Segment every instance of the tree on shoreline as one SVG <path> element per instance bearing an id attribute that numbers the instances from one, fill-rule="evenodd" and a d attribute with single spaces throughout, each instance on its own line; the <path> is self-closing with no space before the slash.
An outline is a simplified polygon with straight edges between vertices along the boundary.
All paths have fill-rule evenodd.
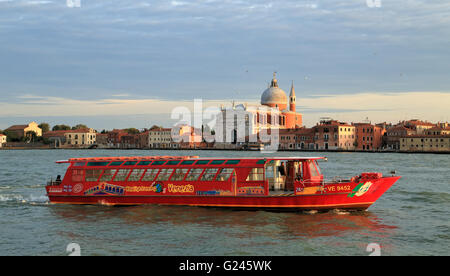
<path id="1" fill-rule="evenodd" d="M 76 126 L 72 127 L 72 130 L 83 129 L 88 129 L 88 126 L 83 124 L 77 124 Z"/>
<path id="2" fill-rule="evenodd" d="M 129 134 L 137 134 L 141 132 L 138 130 L 139 129 L 134 128 L 130 128 L 126 129 L 123 129 Z"/>
<path id="3" fill-rule="evenodd" d="M 50 131 L 50 125 L 47 123 L 42 123 L 37 126 L 42 129 L 42 133 L 46 133 L 46 132 Z"/>
<path id="4" fill-rule="evenodd" d="M 55 125 L 52 129 L 52 131 L 65 130 L 71 130 L 71 127 L 67 125 Z"/>

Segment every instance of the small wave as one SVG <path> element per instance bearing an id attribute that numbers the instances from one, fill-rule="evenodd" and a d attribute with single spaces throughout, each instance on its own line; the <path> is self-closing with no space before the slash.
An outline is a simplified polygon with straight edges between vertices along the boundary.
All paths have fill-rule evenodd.
<path id="1" fill-rule="evenodd" d="M 33 184 L 35 185 L 31 185 L 25 186 L 28 188 L 41 188 L 46 186 L 42 184 Z"/>
<path id="2" fill-rule="evenodd" d="M 330 213 L 340 215 L 346 215 L 350 214 L 350 211 L 347 211 L 338 209 L 334 209 L 330 211 Z"/>
<path id="3" fill-rule="evenodd" d="M 9 203 L 29 204 L 36 205 L 48 202 L 48 198 L 44 195 L 31 195 L 25 196 L 18 194 L 0 194 L 0 202 Z"/>
<path id="4" fill-rule="evenodd" d="M 318 211 L 316 210 L 307 210 L 302 212 L 305 214 L 308 214 L 313 215 L 318 213 Z"/>
<path id="5" fill-rule="evenodd" d="M 25 201 L 24 197 L 21 195 L 17 195 L 7 194 L 1 195 L 0 193 L 0 202 L 20 202 Z"/>
<path id="6" fill-rule="evenodd" d="M 416 192 L 406 191 L 402 191 L 401 193 L 406 195 L 410 197 L 409 198 L 405 200 L 412 202 L 425 202 L 439 204 L 444 204 L 449 202 L 450 200 L 450 193 L 443 192 L 425 191 Z"/>

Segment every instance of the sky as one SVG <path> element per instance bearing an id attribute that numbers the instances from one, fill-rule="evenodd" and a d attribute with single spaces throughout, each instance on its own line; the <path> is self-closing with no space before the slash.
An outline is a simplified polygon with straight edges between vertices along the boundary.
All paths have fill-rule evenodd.
<path id="1" fill-rule="evenodd" d="M 78 8 L 77 0 L 0 0 L 0 129 L 32 121 L 74 125 L 82 123 L 99 130 L 130 127 L 143 128 L 156 124 L 170 127 L 175 121 L 169 117 L 176 106 L 192 107 L 193 99 L 202 99 L 205 107 L 247 102 L 257 104 L 275 70 L 281 88 L 288 93 L 293 80 L 297 98 L 297 110 L 303 114 L 305 126 L 312 126 L 322 117 L 329 117 L 348 122 L 359 122 L 367 118 L 374 123 L 391 122 L 416 118 L 431 121 L 450 121 L 450 2 L 446 0 L 276 0 L 195 0 L 191 1 L 135 0 L 80 0 Z"/>

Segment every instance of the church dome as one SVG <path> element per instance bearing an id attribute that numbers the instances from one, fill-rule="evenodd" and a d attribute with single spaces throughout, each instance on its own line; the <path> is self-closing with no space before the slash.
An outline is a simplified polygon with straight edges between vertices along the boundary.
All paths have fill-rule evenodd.
<path id="1" fill-rule="evenodd" d="M 277 81 L 275 77 L 275 73 L 274 72 L 274 77 L 269 88 L 266 89 L 263 93 L 261 97 L 261 103 L 262 105 L 266 105 L 272 107 L 278 107 L 279 110 L 283 110 L 286 109 L 288 99 L 286 94 L 283 90 L 278 87 Z"/>

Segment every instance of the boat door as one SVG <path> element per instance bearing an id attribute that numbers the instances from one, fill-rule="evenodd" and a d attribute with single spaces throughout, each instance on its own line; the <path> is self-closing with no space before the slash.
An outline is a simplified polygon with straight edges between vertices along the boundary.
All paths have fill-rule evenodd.
<path id="1" fill-rule="evenodd" d="M 272 160 L 268 162 L 267 163 L 265 167 L 265 178 L 268 184 L 269 190 L 270 191 L 276 191 L 284 189 L 285 185 L 286 175 L 287 171 L 286 167 L 286 163 L 285 161 L 277 160 Z"/>
<path id="2" fill-rule="evenodd" d="M 294 188 L 298 186 L 303 180 L 303 174 L 302 165 L 300 161 L 289 161 L 287 164 L 287 173 L 285 186 L 285 190 L 288 191 L 294 191 Z"/>

